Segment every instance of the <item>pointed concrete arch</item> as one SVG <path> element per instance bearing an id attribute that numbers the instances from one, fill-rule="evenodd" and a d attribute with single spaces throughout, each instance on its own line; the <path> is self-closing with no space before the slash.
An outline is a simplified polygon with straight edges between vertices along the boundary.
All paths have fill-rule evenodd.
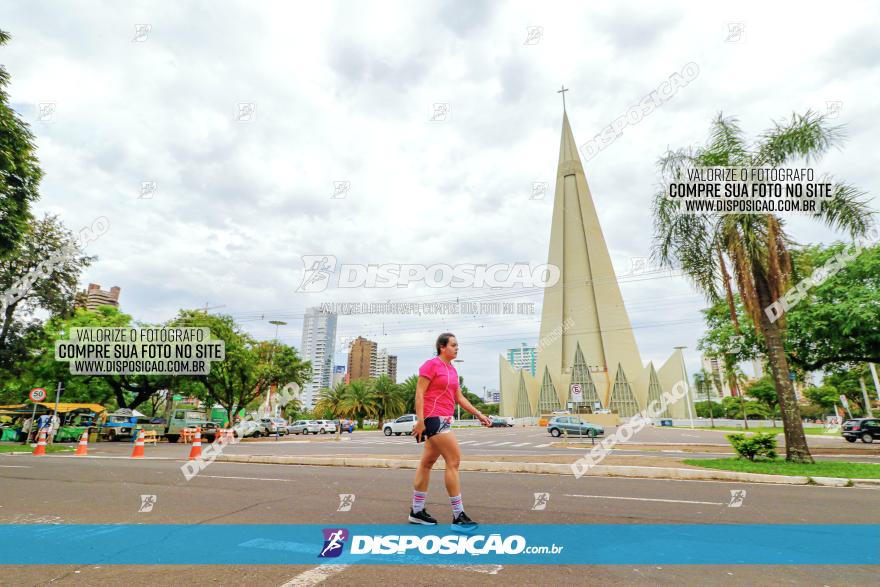
<path id="1" fill-rule="evenodd" d="M 631 386 L 624 372 L 622 365 L 618 364 L 618 368 L 612 390 L 611 399 L 609 405 L 611 411 L 618 414 L 622 417 L 631 417 L 639 411 L 639 407 L 636 400 Z"/>

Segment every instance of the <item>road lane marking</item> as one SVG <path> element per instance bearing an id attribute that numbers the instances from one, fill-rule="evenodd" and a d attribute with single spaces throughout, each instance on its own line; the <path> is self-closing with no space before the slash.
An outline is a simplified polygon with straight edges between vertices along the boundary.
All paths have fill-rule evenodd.
<path id="1" fill-rule="evenodd" d="M 321 565 L 303 572 L 296 576 L 280 587 L 309 587 L 318 584 L 331 577 L 346 570 L 350 565 Z"/>
<path id="2" fill-rule="evenodd" d="M 655 502 L 674 503 L 683 503 L 707 505 L 725 505 L 720 502 L 690 501 L 688 500 L 673 500 L 667 499 L 647 498 L 627 497 L 615 496 L 593 495 L 569 494 L 563 494 L 566 496 L 573 497 L 596 498 L 607 499 L 630 500 Z"/>
<path id="3" fill-rule="evenodd" d="M 475 442 L 477 442 L 473 440 L 469 440 L 465 441 L 461 441 L 457 444 L 462 445 L 471 444 Z"/>
<path id="4" fill-rule="evenodd" d="M 223 476 L 207 475 L 201 474 L 197 477 L 212 478 L 230 479 L 249 480 L 274 481 L 293 482 L 298 481 L 294 479 L 270 478 L 244 477 L 242 476 Z"/>
<path id="5" fill-rule="evenodd" d="M 495 443 L 491 445 L 494 446 L 502 446 L 510 444 L 512 444 L 513 443 L 509 441 L 507 442 Z"/>
<path id="6" fill-rule="evenodd" d="M 551 445 L 551 443 L 546 443 L 548 444 L 542 444 L 536 445 L 536 448 L 542 448 L 547 447 Z"/>
<path id="7" fill-rule="evenodd" d="M 522 443 L 514 444 L 510 447 L 512 448 L 524 446 L 532 444 L 529 442 L 524 442 Z"/>
<path id="8" fill-rule="evenodd" d="M 0 467 L 9 468 L 31 468 L 30 466 L 16 465 L 0 465 Z"/>

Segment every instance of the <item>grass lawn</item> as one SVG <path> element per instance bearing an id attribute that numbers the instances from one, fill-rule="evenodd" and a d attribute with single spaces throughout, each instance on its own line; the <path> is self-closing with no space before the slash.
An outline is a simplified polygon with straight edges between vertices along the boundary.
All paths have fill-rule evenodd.
<path id="1" fill-rule="evenodd" d="M 33 452 L 34 449 L 27 445 L 23 445 L 19 443 L 13 444 L 0 444 L 0 453 L 23 452 Z M 69 452 L 74 450 L 74 446 L 58 445 L 52 444 L 54 445 L 47 445 L 46 448 L 47 453 L 64 452 Z"/>
<path id="2" fill-rule="evenodd" d="M 880 464 L 833 461 L 818 461 L 812 464 L 789 463 L 783 459 L 778 459 L 771 461 L 758 461 L 752 462 L 745 459 L 727 458 L 723 459 L 684 459 L 684 464 L 707 468 L 739 472 L 816 477 L 831 477 L 867 479 L 880 479 Z"/>
<path id="3" fill-rule="evenodd" d="M 704 430 L 713 430 L 751 433 L 760 432 L 764 433 L 773 432 L 777 434 L 783 434 L 783 429 L 781 425 L 775 428 L 771 427 L 754 427 L 750 426 L 748 430 L 744 430 L 742 427 L 722 426 L 717 426 L 714 428 L 707 426 L 696 426 L 695 429 Z M 807 435 L 817 435 L 840 436 L 840 430 L 826 433 L 824 427 L 804 427 L 804 433 Z M 691 429 L 687 426 L 677 426 L 673 428 L 684 429 Z"/>

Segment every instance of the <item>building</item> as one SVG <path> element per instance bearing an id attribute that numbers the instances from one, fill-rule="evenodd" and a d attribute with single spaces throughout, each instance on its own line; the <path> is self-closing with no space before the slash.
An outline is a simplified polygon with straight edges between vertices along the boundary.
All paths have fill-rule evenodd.
<path id="1" fill-rule="evenodd" d="M 714 383 L 709 394 L 712 400 L 719 400 L 717 386 L 720 380 L 721 390 L 720 397 L 738 396 L 737 390 L 731 390 L 728 377 L 723 361 L 717 358 L 710 357 L 703 355 L 701 358 L 701 364 L 702 368 L 711 378 Z M 705 401 L 705 391 L 702 396 L 697 397 L 695 401 Z"/>
<path id="2" fill-rule="evenodd" d="M 504 416 L 533 417 L 564 409 L 571 400 L 571 385 L 579 385 L 582 392 L 581 411 L 592 412 L 598 407 L 607 409 L 623 418 L 631 417 L 656 400 L 658 406 L 662 394 L 687 389 L 683 356 L 678 348 L 658 370 L 651 362 L 643 365 L 613 266 L 567 115 L 564 110 L 563 116 L 547 264 L 559 268 L 559 281 L 545 286 L 535 373 L 513 367 L 504 355 L 499 356 L 501 405 L 498 412 Z M 654 412 L 658 417 L 683 418 L 692 410 L 688 395 Z M 510 231 L 513 236 L 528 227 L 520 225 Z M 632 231 L 632 226 L 619 226 L 619 230 Z"/>
<path id="3" fill-rule="evenodd" d="M 348 356 L 346 380 L 350 382 L 358 380 L 367 380 L 372 377 L 376 367 L 377 353 L 377 343 L 359 336 L 351 344 Z"/>
<path id="4" fill-rule="evenodd" d="M 512 348 L 507 350 L 507 358 L 514 369 L 525 369 L 534 377 L 536 373 L 536 364 L 537 355 L 535 347 L 529 347 L 524 343 L 518 348 Z"/>
<path id="5" fill-rule="evenodd" d="M 301 349 L 301 353 L 305 360 L 310 361 L 312 366 L 312 379 L 303 386 L 302 401 L 304 409 L 313 409 L 316 397 L 321 389 L 331 386 L 333 377 L 334 355 L 337 321 L 337 314 L 324 311 L 317 307 L 307 308 L 304 316 Z"/>
<path id="6" fill-rule="evenodd" d="M 382 349 L 377 353 L 376 358 L 373 364 L 373 368 L 371 372 L 371 378 L 377 378 L 384 373 L 386 375 L 396 384 L 397 372 L 397 356 L 393 355 L 389 355 L 387 349 Z"/>
<path id="7" fill-rule="evenodd" d="M 109 291 L 105 291 L 101 289 L 99 284 L 89 283 L 87 289 L 77 293 L 75 296 L 75 308 L 85 308 L 89 310 L 96 310 L 99 306 L 106 305 L 112 306 L 118 308 L 119 304 L 120 287 L 116 286 L 111 287 Z"/>
<path id="8" fill-rule="evenodd" d="M 334 366 L 332 382 L 331 385 L 335 387 L 338 384 L 345 381 L 346 371 L 346 365 L 337 365 Z"/>

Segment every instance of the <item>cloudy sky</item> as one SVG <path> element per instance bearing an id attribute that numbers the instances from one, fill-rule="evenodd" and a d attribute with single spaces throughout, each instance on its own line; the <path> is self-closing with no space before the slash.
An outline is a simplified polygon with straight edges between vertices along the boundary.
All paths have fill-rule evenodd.
<path id="1" fill-rule="evenodd" d="M 553 197 L 533 198 L 533 183 L 555 181 L 562 110 L 558 88 L 565 83 L 568 114 L 580 146 L 690 62 L 698 64 L 699 76 L 584 165 L 644 361 L 664 362 L 674 345 L 687 345 L 688 370 L 697 369 L 703 300 L 680 278 L 655 273 L 626 278 L 639 258 L 649 257 L 652 234 L 650 201 L 658 180 L 655 162 L 665 150 L 704 142 L 710 119 L 719 111 L 736 116 L 752 137 L 792 112 L 835 110 L 849 137 L 846 145 L 823 159 L 820 167 L 858 185 L 872 197 L 878 192 L 877 147 L 880 46 L 874 25 L 880 18 L 880 6 L 864 2 L 791 8 L 768 2 L 740 2 L 730 6 L 646 2 L 584 7 L 584 3 L 468 2 L 3 2 L 0 27 L 13 35 L 1 58 L 12 76 L 11 101 L 35 132 L 45 178 L 36 211 L 58 214 L 75 231 L 106 215 L 111 229 L 87 249 L 100 257 L 82 280 L 122 288 L 121 307 L 139 320 L 158 322 L 172 317 L 178 309 L 209 306 L 237 317 L 256 337 L 272 338 L 271 320 L 285 320 L 278 337 L 298 346 L 304 308 L 324 302 L 466 300 L 498 292 L 411 287 L 407 289 L 331 289 L 318 293 L 298 293 L 305 255 L 334 255 L 339 263 L 545 263 Z M 472 389 L 498 387 L 497 357 L 506 347 L 538 341 L 538 316 L 341 316 L 338 337 L 368 336 L 400 357 L 399 381 L 416 371 L 442 330 L 455 331 L 462 346 L 460 371 Z M 806 220 L 792 220 L 787 226 L 796 241 L 831 242 L 837 235 Z M 511 292 L 509 300 L 541 303 L 540 291 Z M 333 198 L 338 181 L 348 188 Z"/>

